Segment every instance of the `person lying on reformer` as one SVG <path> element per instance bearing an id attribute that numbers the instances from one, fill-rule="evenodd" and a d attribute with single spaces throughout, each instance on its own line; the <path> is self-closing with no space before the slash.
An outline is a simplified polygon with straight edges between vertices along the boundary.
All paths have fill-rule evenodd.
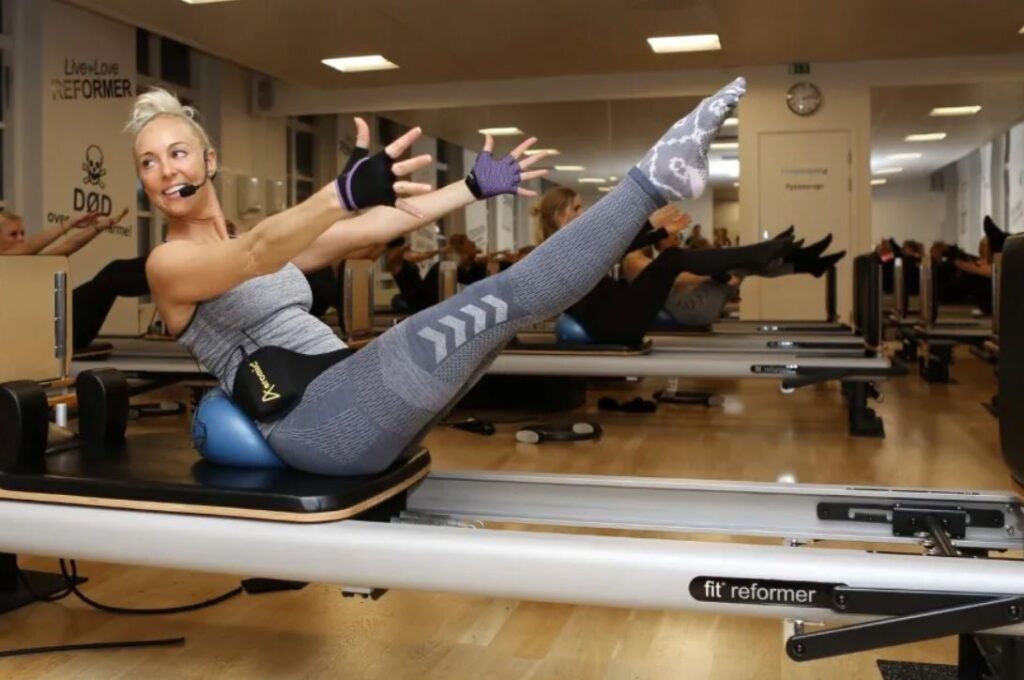
<path id="1" fill-rule="evenodd" d="M 421 133 L 417 127 L 375 154 L 369 154 L 367 124 L 357 118 L 357 151 L 341 175 L 300 204 L 266 218 L 238 238 L 229 239 L 216 191 L 208 179 L 217 169 L 217 154 L 191 110 L 165 91 L 152 91 L 138 97 L 127 130 L 132 133 L 136 170 L 153 207 L 167 215 L 167 241 L 154 249 L 146 265 L 153 299 L 172 334 L 216 377 L 222 389 L 263 435 L 269 456 L 248 462 L 255 465 L 282 465 L 323 475 L 363 475 L 382 471 L 441 419 L 517 332 L 562 311 L 590 291 L 624 254 L 651 212 L 668 202 L 699 197 L 708 182 L 707 150 L 719 127 L 745 91 L 745 80 L 736 79 L 669 128 L 612 192 L 513 266 L 468 287 L 450 299 L 406 319 L 354 354 L 328 327 L 308 313 L 311 293 L 302 272 L 314 271 L 356 249 L 388 242 L 471 202 L 502 194 L 534 195 L 519 184 L 545 173 L 527 169 L 546 155 L 521 156 L 536 140 L 530 139 L 498 159 L 489 136 L 468 177 L 436 190 L 400 179 L 431 162 L 425 155 L 397 162 Z M 687 271 L 706 273 L 737 267 L 763 267 L 778 257 L 789 241 L 777 239 L 741 249 L 677 252 Z"/>
<path id="2" fill-rule="evenodd" d="M 788 230 L 776 237 L 776 257 L 766 261 L 759 259 L 766 243 L 730 248 L 680 248 L 679 239 L 690 223 L 690 218 L 672 206 L 653 212 L 629 247 L 622 264 L 622 277 L 618 280 L 606 275 L 581 299 L 569 307 L 556 326 L 556 332 L 563 343 L 636 345 L 653 329 L 662 313 L 670 316 L 662 322 L 688 327 L 705 327 L 718 319 L 744 277 L 752 275 L 775 276 L 807 272 L 819 277 L 846 253 L 820 257 L 831 241 L 830 237 L 804 249 L 792 241 L 793 229 Z M 554 187 L 547 191 L 534 210 L 540 233 L 546 239 L 557 233 L 583 211 L 579 193 L 567 187 Z"/>
<path id="3" fill-rule="evenodd" d="M 735 298 L 744 279 L 750 276 L 773 278 L 796 274 L 808 274 L 818 279 L 845 256 L 845 251 L 824 255 L 833 240 L 829 234 L 815 243 L 803 248 L 802 241 L 793 242 L 780 257 L 762 268 L 734 268 L 714 276 L 694 277 L 685 273 L 676 278 L 663 304 L 664 313 L 658 317 L 663 324 L 674 325 L 684 328 L 705 328 L 720 319 L 728 302 Z M 676 234 L 659 240 L 649 249 L 638 250 L 627 255 L 623 262 L 622 270 L 627 281 L 634 281 L 658 262 L 669 249 L 682 247 Z M 784 238 L 794 233 L 792 226 L 775 238 Z"/>

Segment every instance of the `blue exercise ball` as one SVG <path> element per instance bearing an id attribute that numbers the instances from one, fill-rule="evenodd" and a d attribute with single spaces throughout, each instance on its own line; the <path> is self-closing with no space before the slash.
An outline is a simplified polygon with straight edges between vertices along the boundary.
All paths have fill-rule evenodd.
<path id="1" fill-rule="evenodd" d="M 283 468 L 287 467 L 276 455 L 254 423 L 228 396 L 223 390 L 217 388 L 207 393 L 198 404 L 192 422 L 191 436 L 193 445 L 204 459 L 220 465 L 249 468 Z"/>
<path id="2" fill-rule="evenodd" d="M 567 314 L 561 314 L 557 320 L 555 326 L 555 333 L 558 341 L 562 343 L 582 345 L 593 344 L 593 341 L 586 329 L 574 318 Z"/>

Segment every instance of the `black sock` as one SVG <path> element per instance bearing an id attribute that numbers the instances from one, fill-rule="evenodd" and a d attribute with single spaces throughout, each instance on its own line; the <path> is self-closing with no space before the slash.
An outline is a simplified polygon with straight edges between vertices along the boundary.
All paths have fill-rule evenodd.
<path id="1" fill-rule="evenodd" d="M 789 253 L 789 257 L 786 261 L 794 266 L 794 272 L 801 273 L 808 273 L 814 270 L 821 254 L 828 248 L 832 240 L 832 235 L 830 234 L 823 239 L 805 248 L 799 249 L 794 252 Z"/>
<path id="2" fill-rule="evenodd" d="M 828 248 L 831 244 L 834 236 L 830 233 L 818 242 L 812 244 L 803 250 L 803 252 L 816 258 L 822 255 Z"/>
<path id="3" fill-rule="evenodd" d="M 779 240 L 783 239 L 787 239 L 793 236 L 795 232 L 795 227 L 791 224 L 787 229 L 781 232 L 772 238 Z"/>
<path id="4" fill-rule="evenodd" d="M 1005 241 L 1008 236 L 1007 232 L 1000 229 L 989 216 L 985 216 L 983 225 L 985 234 L 988 239 L 990 249 L 993 254 L 1001 253 L 1003 249 Z"/>
<path id="5" fill-rule="evenodd" d="M 798 265 L 794 264 L 794 273 L 808 273 L 816 278 L 820 278 L 824 274 L 845 256 L 846 250 L 834 254 L 815 259 L 813 262 L 805 262 Z"/>

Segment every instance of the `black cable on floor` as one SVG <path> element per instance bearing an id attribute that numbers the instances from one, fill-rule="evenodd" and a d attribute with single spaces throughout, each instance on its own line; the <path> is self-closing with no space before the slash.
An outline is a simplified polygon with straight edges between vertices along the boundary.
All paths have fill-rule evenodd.
<path id="1" fill-rule="evenodd" d="M 164 608 L 125 608 L 108 605 L 95 601 L 80 591 L 77 586 L 78 575 L 76 560 L 59 559 L 60 570 L 66 584 L 63 591 L 50 595 L 42 595 L 34 591 L 25 574 L 19 568 L 17 572 L 20 581 L 35 601 L 54 602 L 73 594 L 83 602 L 93 608 L 109 613 L 127 615 L 164 615 L 188 612 L 210 607 L 237 596 L 243 592 L 243 588 L 239 587 L 216 597 L 193 604 Z M 35 647 L 6 650 L 0 650 L 0 658 L 49 653 L 90 650 L 150 647 L 183 646 L 187 640 L 183 637 L 166 639 L 117 641 Z"/>
<path id="2" fill-rule="evenodd" d="M 213 598 L 193 604 L 164 608 L 125 608 L 102 604 L 90 598 L 80 591 L 77 586 L 77 563 L 73 560 L 69 560 L 71 567 L 69 572 L 65 559 L 59 559 L 61 572 L 69 586 L 70 590 L 82 601 L 92 607 L 109 613 L 131 615 L 164 615 L 190 612 L 216 605 L 239 595 L 243 592 L 243 588 L 239 587 Z"/>
<path id="3" fill-rule="evenodd" d="M 112 649 L 165 646 L 182 646 L 186 643 L 184 637 L 164 639 L 114 642 L 103 642 L 26 648 L 10 650 L 0 650 L 0 658 L 47 653 L 105 649 Z"/>

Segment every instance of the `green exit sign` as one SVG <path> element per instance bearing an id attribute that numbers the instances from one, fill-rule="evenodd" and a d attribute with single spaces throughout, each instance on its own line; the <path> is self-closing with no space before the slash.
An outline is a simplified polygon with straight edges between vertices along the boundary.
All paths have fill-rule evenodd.
<path id="1" fill-rule="evenodd" d="M 810 74 L 810 63 L 800 62 L 790 64 L 789 73 L 793 75 L 805 75 Z"/>

